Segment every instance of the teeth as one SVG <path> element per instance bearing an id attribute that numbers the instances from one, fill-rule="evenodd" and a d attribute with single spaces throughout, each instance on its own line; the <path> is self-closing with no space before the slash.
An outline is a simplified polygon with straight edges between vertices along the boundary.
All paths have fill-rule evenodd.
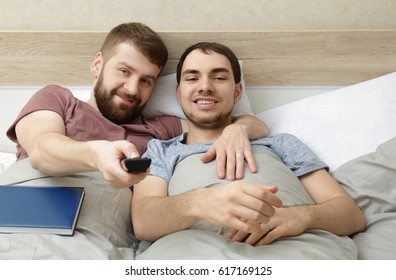
<path id="1" fill-rule="evenodd" d="M 202 100 L 197 101 L 198 104 L 204 104 L 202 105 L 207 104 L 214 104 L 214 101 Z"/>

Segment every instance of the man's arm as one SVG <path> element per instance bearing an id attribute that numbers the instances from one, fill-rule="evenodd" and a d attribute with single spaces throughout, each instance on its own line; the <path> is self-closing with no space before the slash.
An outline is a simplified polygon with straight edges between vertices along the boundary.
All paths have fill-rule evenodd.
<path id="1" fill-rule="evenodd" d="M 18 140 L 21 146 L 27 151 L 32 167 L 50 175 L 59 176 L 78 172 L 98 170 L 102 172 L 104 178 L 111 187 L 129 187 L 144 178 L 147 174 L 130 174 L 126 172 L 121 163 L 122 159 L 133 154 L 138 155 L 134 145 L 126 141 L 118 141 L 114 142 L 102 141 L 76 141 L 66 136 L 64 121 L 59 114 L 51 111 L 43 110 L 31 113 L 20 120 L 17 124 L 15 129 Z"/>
<path id="2" fill-rule="evenodd" d="M 365 219 L 361 209 L 357 206 L 355 202 L 336 180 L 324 169 L 322 169 L 303 176 L 300 179 L 305 188 L 316 204 L 307 210 L 309 217 L 307 227 L 307 229 L 313 229 L 317 228 L 329 231 L 338 235 L 350 235 L 361 231 L 365 229 Z"/>
<path id="3" fill-rule="evenodd" d="M 143 240 L 156 240 L 161 237 L 174 232 L 188 228 L 200 220 L 204 220 L 212 224 L 222 227 L 234 227 L 247 232 L 251 232 L 256 225 L 251 223 L 246 223 L 241 220 L 241 217 L 260 223 L 264 223 L 268 221 L 268 217 L 273 215 L 274 211 L 274 207 L 281 207 L 281 202 L 275 194 L 277 187 L 268 187 L 240 182 L 232 182 L 226 185 L 207 188 L 202 188 L 179 195 L 171 196 L 167 196 L 168 183 L 163 179 L 155 176 L 148 176 L 142 181 L 134 186 L 131 212 L 132 214 L 132 221 L 137 238 Z"/>
<path id="4" fill-rule="evenodd" d="M 242 179 L 244 176 L 244 162 L 247 161 L 250 172 L 254 173 L 257 172 L 257 168 L 251 148 L 250 140 L 261 138 L 268 136 L 269 132 L 268 128 L 264 122 L 252 115 L 244 115 L 234 119 L 232 124 L 225 128 L 221 136 L 214 142 L 212 146 L 200 159 L 204 162 L 209 162 L 216 159 L 216 163 L 217 175 L 219 179 L 227 178 L 227 180 Z"/>
<path id="5" fill-rule="evenodd" d="M 276 209 L 275 214 L 270 220 L 272 231 L 268 226 L 264 226 L 259 230 L 252 234 L 248 234 L 234 230 L 230 231 L 230 238 L 237 241 L 245 240 L 244 242 L 254 245 L 266 245 L 283 236 L 295 236 L 300 234 L 309 229 L 319 229 L 328 231 L 341 236 L 347 236 L 364 230 L 365 226 L 365 219 L 363 214 L 354 201 L 337 182 L 331 176 L 326 170 L 322 169 L 300 177 L 301 182 L 315 203 L 316 204 L 282 208 Z"/>
<path id="6" fill-rule="evenodd" d="M 255 139 L 267 137 L 270 133 L 270 132 L 267 126 L 263 121 L 252 115 L 251 115 L 245 114 L 247 115 L 243 115 L 236 117 L 233 118 L 233 124 L 245 126 L 247 131 L 247 137 L 251 140 L 255 140 Z"/>

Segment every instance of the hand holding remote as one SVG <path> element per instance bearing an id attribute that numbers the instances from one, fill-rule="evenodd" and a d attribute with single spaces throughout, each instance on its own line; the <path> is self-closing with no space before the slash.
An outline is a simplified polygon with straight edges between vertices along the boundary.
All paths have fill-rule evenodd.
<path id="1" fill-rule="evenodd" d="M 127 169 L 129 173 L 139 173 L 146 172 L 151 163 L 151 159 L 149 158 L 140 158 L 136 157 L 138 158 L 126 158 L 124 161 L 125 166 Z"/>

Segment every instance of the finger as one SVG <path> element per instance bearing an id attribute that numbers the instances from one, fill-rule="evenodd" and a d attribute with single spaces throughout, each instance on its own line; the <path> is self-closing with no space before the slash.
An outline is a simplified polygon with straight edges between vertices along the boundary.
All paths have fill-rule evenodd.
<path id="1" fill-rule="evenodd" d="M 250 148 L 249 150 L 245 152 L 245 156 L 244 161 L 245 159 L 247 163 L 250 171 L 252 173 L 256 173 L 257 171 L 257 167 L 255 159 L 251 150 Z"/>
<path id="2" fill-rule="evenodd" d="M 250 234 L 247 239 L 243 242 L 245 243 L 253 246 L 254 245 L 259 241 L 262 236 L 260 233 L 255 232 L 255 233 Z"/>
<path id="3" fill-rule="evenodd" d="M 219 179 L 224 179 L 226 175 L 226 162 L 227 158 L 225 153 L 223 152 L 218 152 L 216 155 L 216 172 Z"/>
<path id="4" fill-rule="evenodd" d="M 137 149 L 135 145 L 127 141 L 120 141 L 118 145 L 119 149 L 124 156 L 124 157 L 128 157 L 133 158 L 140 157 L 139 151 Z"/>
<path id="5" fill-rule="evenodd" d="M 278 237 L 277 235 L 277 231 L 275 230 L 273 230 L 269 232 L 255 244 L 255 246 L 259 246 L 268 245 L 275 241 Z"/>
<path id="6" fill-rule="evenodd" d="M 235 180 L 236 164 L 237 158 L 235 158 L 239 155 L 236 155 L 234 151 L 230 151 L 232 152 L 227 152 L 226 159 L 226 178 L 231 181 Z M 243 159 L 243 156 L 238 156 Z"/>
<path id="7" fill-rule="evenodd" d="M 237 231 L 230 239 L 232 239 L 234 241 L 240 242 L 246 239 L 247 237 L 248 239 L 249 233 L 246 233 L 241 231 Z"/>
<path id="8" fill-rule="evenodd" d="M 130 185 L 130 186 L 138 183 L 144 179 L 149 174 L 149 170 L 146 170 L 146 172 L 142 172 L 133 174 L 128 174 L 131 176 L 128 179 L 127 183 L 129 183 L 126 185 Z"/>
<path id="9" fill-rule="evenodd" d="M 237 152 L 236 155 L 236 173 L 235 175 L 237 180 L 243 179 L 244 175 L 244 171 L 245 159 L 243 153 L 239 152 Z"/>
<path id="10" fill-rule="evenodd" d="M 270 206 L 268 204 L 264 203 L 266 205 L 262 207 L 262 209 L 267 207 L 268 209 L 263 210 L 259 210 L 253 209 L 248 206 L 240 205 L 234 205 L 234 207 L 232 213 L 235 216 L 241 217 L 243 219 L 249 220 L 249 224 L 248 222 L 249 227 L 242 231 L 249 233 L 253 230 L 259 226 L 256 224 L 267 223 L 269 220 L 270 216 L 274 215 L 272 214 L 266 214 L 269 213 L 275 213 L 274 209 Z"/>
<path id="11" fill-rule="evenodd" d="M 229 230 L 227 234 L 228 238 L 231 239 L 235 236 L 236 233 L 237 235 L 238 231 L 239 230 L 237 230 L 233 228 Z"/>
<path id="12" fill-rule="evenodd" d="M 213 146 L 213 144 L 206 153 L 201 156 L 201 161 L 205 163 L 209 162 L 215 159 L 216 157 L 216 152 Z"/>
<path id="13" fill-rule="evenodd" d="M 125 171 L 120 172 L 117 170 L 115 170 L 111 177 L 108 178 L 109 183 L 112 188 L 117 188 L 117 189 L 134 186 L 133 185 L 138 183 L 144 179 L 149 173 L 149 168 L 144 172 L 137 173 L 133 173 L 123 172 Z"/>
<path id="14" fill-rule="evenodd" d="M 227 234 L 230 239 L 232 239 L 239 231 L 234 228 L 231 228 L 228 232 Z M 249 221 L 243 218 L 239 218 L 243 221 L 246 222 L 247 222 Z"/>
<path id="15" fill-rule="evenodd" d="M 248 233 L 252 232 L 257 229 L 257 224 L 250 222 L 245 222 L 242 220 L 236 217 L 235 218 L 229 221 L 229 223 L 228 227 L 233 228 L 235 231 L 240 232 L 244 232 L 250 234 Z"/>
<path id="16" fill-rule="evenodd" d="M 219 179 L 224 179 L 225 177 L 225 164 L 226 158 L 224 154 L 216 150 L 213 145 L 212 145 L 210 149 L 204 154 L 201 157 L 201 161 L 205 163 L 209 162 L 215 159 L 216 159 L 216 173 Z"/>
<path id="17" fill-rule="evenodd" d="M 245 243 L 252 245 L 254 245 L 264 237 L 270 230 L 270 229 L 268 226 L 268 224 L 260 224 L 259 229 L 259 230 L 254 232 L 248 236 L 244 242 Z"/>
<path id="18" fill-rule="evenodd" d="M 120 177 L 121 185 L 117 188 L 121 188 L 130 187 L 138 183 L 144 179 L 149 174 L 149 170 L 146 170 L 146 172 L 134 173 L 126 173 L 126 176 Z"/>
<path id="19" fill-rule="evenodd" d="M 265 188 L 268 188 L 266 189 L 273 193 L 276 193 L 278 191 L 278 187 L 276 186 L 269 186 Z"/>
<path id="20" fill-rule="evenodd" d="M 243 186 L 244 192 L 257 199 L 260 201 L 265 202 L 269 205 L 271 205 L 275 207 L 280 207 L 282 206 L 282 202 L 278 196 L 277 196 L 265 186 L 261 185 L 257 185 L 249 184 L 250 185 L 245 185 Z M 256 206 L 254 209 L 258 209 Z M 273 212 L 270 213 L 273 215 Z M 253 203 L 255 202 L 250 202 Z"/>
<path id="21" fill-rule="evenodd" d="M 139 153 L 136 151 L 137 152 L 132 152 L 129 154 L 129 158 L 136 158 L 140 157 Z"/>

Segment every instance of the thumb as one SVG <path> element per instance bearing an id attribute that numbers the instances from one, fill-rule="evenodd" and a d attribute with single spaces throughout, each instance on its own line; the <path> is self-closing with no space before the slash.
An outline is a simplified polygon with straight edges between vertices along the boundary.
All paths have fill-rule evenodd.
<path id="1" fill-rule="evenodd" d="M 278 187 L 276 186 L 271 186 L 267 187 L 267 188 L 270 192 L 275 193 L 278 191 Z"/>
<path id="2" fill-rule="evenodd" d="M 137 149 L 134 144 L 128 143 L 128 145 L 126 145 L 122 146 L 121 152 L 123 153 L 125 157 L 132 158 L 140 157 L 140 155 Z"/>
<path id="3" fill-rule="evenodd" d="M 213 145 L 206 153 L 202 155 L 200 159 L 201 159 L 202 162 L 206 163 L 211 161 L 216 158 L 216 152 L 214 148 L 213 149 Z"/>

